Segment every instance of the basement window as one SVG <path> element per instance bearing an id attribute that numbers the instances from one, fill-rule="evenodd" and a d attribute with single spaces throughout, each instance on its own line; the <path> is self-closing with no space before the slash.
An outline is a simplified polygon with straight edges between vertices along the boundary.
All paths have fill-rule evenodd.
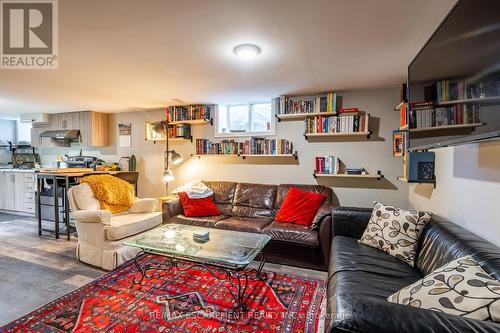
<path id="1" fill-rule="evenodd" d="M 246 104 L 219 105 L 216 115 L 216 137 L 234 137 L 257 136 L 266 136 L 275 134 L 274 123 L 274 115 L 270 102 L 253 102 Z"/>

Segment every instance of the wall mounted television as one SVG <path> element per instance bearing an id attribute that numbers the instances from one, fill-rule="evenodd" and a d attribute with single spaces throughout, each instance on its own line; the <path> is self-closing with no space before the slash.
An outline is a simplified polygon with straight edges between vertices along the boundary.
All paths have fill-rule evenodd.
<path id="1" fill-rule="evenodd" d="M 495 139 L 500 138 L 500 0 L 459 0 L 408 67 L 408 91 L 409 151 L 423 150 Z"/>

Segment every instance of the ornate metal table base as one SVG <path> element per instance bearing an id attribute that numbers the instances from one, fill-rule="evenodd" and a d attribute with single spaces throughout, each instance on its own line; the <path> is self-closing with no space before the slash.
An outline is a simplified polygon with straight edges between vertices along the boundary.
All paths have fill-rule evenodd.
<path id="1" fill-rule="evenodd" d="M 152 278 L 154 275 L 148 275 L 148 271 L 153 270 L 161 271 L 162 270 L 169 270 L 173 268 L 184 272 L 194 268 L 201 268 L 205 270 L 215 278 L 222 281 L 227 280 L 237 292 L 235 293 L 230 289 L 229 291 L 237 303 L 237 307 L 246 313 L 247 309 L 245 298 L 245 293 L 248 286 L 248 279 L 264 281 L 267 279 L 267 274 L 262 271 L 266 261 L 264 253 L 260 253 L 261 258 L 258 268 L 238 267 L 220 266 L 212 263 L 208 263 L 189 261 L 185 259 L 177 259 L 169 256 L 165 256 L 165 262 L 160 264 L 141 266 L 138 259 L 148 252 L 142 251 L 135 256 L 134 263 L 140 274 L 140 278 L 134 276 L 132 285 L 141 284 L 144 278 Z"/>

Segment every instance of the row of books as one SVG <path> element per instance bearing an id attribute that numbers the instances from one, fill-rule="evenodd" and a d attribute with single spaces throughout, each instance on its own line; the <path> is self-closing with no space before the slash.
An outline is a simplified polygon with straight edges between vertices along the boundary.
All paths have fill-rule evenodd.
<path id="1" fill-rule="evenodd" d="M 336 113 L 337 109 L 337 94 L 332 92 L 328 92 L 325 97 L 316 97 L 304 98 L 284 96 L 277 97 L 272 100 L 272 106 L 276 115 L 293 114 L 313 113 L 328 112 Z"/>
<path id="2" fill-rule="evenodd" d="M 188 124 L 179 124 L 177 125 L 169 125 L 168 130 L 168 137 L 171 138 L 190 138 L 191 136 L 191 126 Z"/>
<path id="3" fill-rule="evenodd" d="M 202 119 L 207 121 L 211 119 L 211 115 L 215 106 L 207 105 L 189 105 L 187 106 L 174 106 L 168 107 L 166 112 L 167 114 L 167 118 L 169 122 L 179 121 L 194 120 Z"/>
<path id="4" fill-rule="evenodd" d="M 339 158 L 335 156 L 319 156 L 315 158 L 315 173 L 318 174 L 339 174 L 344 172 L 341 172 L 341 164 Z"/>
<path id="5" fill-rule="evenodd" d="M 329 117 L 319 116 L 311 118 L 307 118 L 305 121 L 305 129 L 306 133 L 334 133 L 345 132 L 349 133 L 354 132 L 368 132 L 369 128 L 369 115 L 342 115 L 338 116 L 333 116 Z"/>
<path id="6" fill-rule="evenodd" d="M 480 123 L 479 112 L 479 106 L 474 104 L 459 104 L 448 107 L 432 108 L 432 107 L 413 109 L 410 112 L 410 128 L 423 128 L 453 125 Z"/>
<path id="7" fill-rule="evenodd" d="M 270 155 L 293 154 L 293 144 L 289 141 L 285 139 L 270 139 L 253 137 L 248 140 L 240 142 L 233 140 L 223 140 L 220 142 L 213 142 L 208 139 L 196 139 L 196 154 L 199 155 L 211 154 L 222 155 Z"/>
<path id="8" fill-rule="evenodd" d="M 487 82 L 469 83 L 461 81 L 447 80 L 441 80 L 436 82 L 436 98 L 437 102 L 459 100 L 468 99 L 485 98 L 489 97 L 500 96 L 500 80 Z"/>

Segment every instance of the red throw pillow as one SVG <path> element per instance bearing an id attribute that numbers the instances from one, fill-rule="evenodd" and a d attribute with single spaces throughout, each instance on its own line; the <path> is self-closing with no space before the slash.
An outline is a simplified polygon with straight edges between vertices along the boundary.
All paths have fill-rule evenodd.
<path id="1" fill-rule="evenodd" d="M 198 199 L 193 199 L 189 198 L 185 192 L 178 193 L 183 208 L 184 216 L 189 217 L 215 216 L 216 216 L 221 214 L 217 207 L 214 203 L 211 197 L 204 198 Z"/>
<path id="2" fill-rule="evenodd" d="M 292 187 L 288 191 L 282 204 L 275 218 L 276 221 L 283 222 L 288 222 L 301 225 L 310 226 L 319 208 L 326 198 L 323 194 L 311 192 L 303 191 L 297 188 Z"/>

